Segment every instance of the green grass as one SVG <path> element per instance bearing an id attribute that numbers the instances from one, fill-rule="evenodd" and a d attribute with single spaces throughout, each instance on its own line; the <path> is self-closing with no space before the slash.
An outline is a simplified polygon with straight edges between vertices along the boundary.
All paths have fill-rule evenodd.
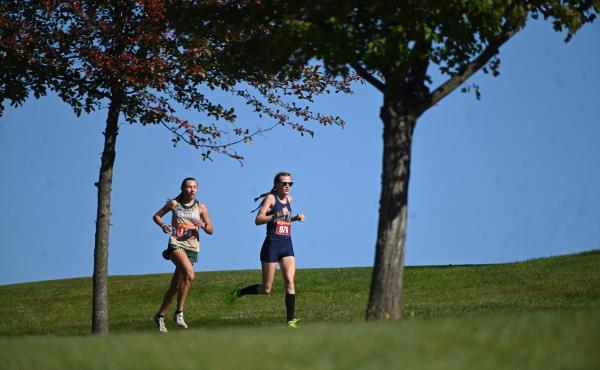
<path id="1" fill-rule="evenodd" d="M 230 306 L 222 302 L 221 295 L 238 282 L 248 284 L 260 282 L 260 271 L 198 272 L 186 306 L 186 319 L 192 329 L 178 332 L 169 319 L 170 334 L 158 335 L 151 322 L 171 275 L 110 277 L 110 335 L 106 337 L 91 336 L 91 279 L 75 279 L 0 286 L 0 362 L 2 369 L 63 369 L 67 368 L 222 369 L 244 368 L 379 369 L 390 367 L 417 369 L 502 369 L 512 367 L 522 369 L 597 369 L 600 357 L 600 250 L 590 252 L 509 264 L 469 266 L 409 267 L 405 271 L 404 321 L 369 323 L 363 322 L 370 280 L 370 268 L 307 269 L 296 272 L 297 314 L 303 319 L 299 330 L 288 330 L 283 324 L 285 317 L 281 279 L 277 278 L 272 296 L 243 297 Z"/>

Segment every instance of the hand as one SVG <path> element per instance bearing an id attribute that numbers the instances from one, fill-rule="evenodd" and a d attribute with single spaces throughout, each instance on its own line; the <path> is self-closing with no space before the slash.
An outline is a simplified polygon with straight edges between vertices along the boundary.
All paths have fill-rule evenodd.
<path id="1" fill-rule="evenodd" d="M 167 224 L 163 224 L 161 227 L 161 229 L 162 229 L 164 233 L 171 233 L 172 231 L 172 230 L 171 226 Z"/>
<path id="2" fill-rule="evenodd" d="M 195 226 L 203 229 L 206 227 L 206 223 L 203 222 L 199 220 L 195 220 L 194 223 Z"/>
<path id="3" fill-rule="evenodd" d="M 273 221 L 275 221 L 279 220 L 283 218 L 289 214 L 289 211 L 286 206 L 285 208 L 284 208 L 280 211 L 272 214 L 273 218 Z"/>
<path id="4" fill-rule="evenodd" d="M 304 214 L 300 213 L 298 214 L 292 218 L 292 220 L 297 221 L 303 222 L 305 221 L 305 217 Z"/>

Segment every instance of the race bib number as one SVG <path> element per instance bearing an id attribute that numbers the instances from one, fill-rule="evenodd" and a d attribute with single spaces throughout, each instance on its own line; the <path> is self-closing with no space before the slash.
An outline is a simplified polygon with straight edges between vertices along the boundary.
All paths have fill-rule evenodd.
<path id="1" fill-rule="evenodd" d="M 285 236 L 290 236 L 291 230 L 291 222 L 287 221 L 277 221 L 275 227 L 275 233 L 276 235 Z"/>
<path id="2" fill-rule="evenodd" d="M 198 234 L 197 227 L 194 225 L 185 224 L 181 224 L 177 226 L 176 233 L 176 237 L 179 239 L 185 239 L 196 238 Z"/>

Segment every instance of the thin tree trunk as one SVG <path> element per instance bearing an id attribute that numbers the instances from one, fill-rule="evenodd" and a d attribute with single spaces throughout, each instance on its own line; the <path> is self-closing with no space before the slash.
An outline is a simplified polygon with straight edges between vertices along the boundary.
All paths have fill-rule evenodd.
<path id="1" fill-rule="evenodd" d="M 401 319 L 404 263 L 404 252 L 407 224 L 408 188 L 409 184 L 411 148 L 413 132 L 417 117 L 407 112 L 401 108 L 401 98 L 392 93 L 386 92 L 384 96 L 384 103 L 380 115 L 384 125 L 384 131 L 383 138 L 384 142 L 382 180 L 382 190 L 380 199 L 379 222 L 374 265 L 367 311 L 367 320 Z"/>
<path id="2" fill-rule="evenodd" d="M 113 173 L 113 169 L 116 153 L 116 141 L 118 133 L 118 123 L 120 108 L 120 102 L 116 99 L 112 99 L 109 108 L 105 131 L 104 134 L 105 138 L 98 183 L 95 184 L 98 188 L 98 204 L 96 226 L 94 257 L 93 292 L 92 330 L 94 334 L 104 335 L 108 333 L 109 328 L 108 311 L 108 256 L 109 238 L 110 218 L 111 214 L 110 209 L 110 202 L 112 186 Z"/>

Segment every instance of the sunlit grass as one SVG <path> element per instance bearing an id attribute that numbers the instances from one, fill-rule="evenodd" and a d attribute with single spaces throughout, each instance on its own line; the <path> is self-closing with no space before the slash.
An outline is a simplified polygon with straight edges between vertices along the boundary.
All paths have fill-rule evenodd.
<path id="1" fill-rule="evenodd" d="M 222 294 L 238 282 L 248 284 L 260 282 L 260 271 L 198 272 L 186 307 L 187 331 L 176 330 L 168 319 L 169 334 L 159 335 L 151 321 L 171 277 L 167 274 L 110 278 L 110 335 L 106 337 L 91 336 L 91 279 L 75 279 L 0 286 L 0 363 L 3 369 L 104 369 L 108 368 L 181 369 L 281 368 L 292 369 L 379 369 L 391 367 L 434 369 L 503 369 L 507 368 L 538 369 L 596 369 L 600 358 L 600 268 L 600 251 L 509 264 L 468 266 L 410 267 L 406 269 L 404 319 L 398 322 L 365 323 L 364 318 L 371 268 L 304 269 L 297 272 L 297 315 L 303 319 L 299 330 L 286 329 L 282 285 L 279 276 L 271 296 L 243 297 L 230 306 L 221 301 Z"/>

